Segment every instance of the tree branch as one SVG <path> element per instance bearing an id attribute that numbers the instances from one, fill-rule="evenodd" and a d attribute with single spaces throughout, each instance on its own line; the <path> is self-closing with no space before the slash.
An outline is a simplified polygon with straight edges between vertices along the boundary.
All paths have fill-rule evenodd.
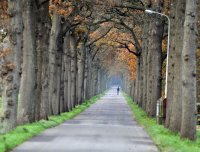
<path id="1" fill-rule="evenodd" d="M 96 42 L 101 39 L 105 36 L 111 31 L 112 27 L 110 28 L 109 29 L 109 30 L 98 38 L 94 40 L 85 46 L 90 46 Z"/>
<path id="2" fill-rule="evenodd" d="M 117 5 L 113 7 L 120 8 L 126 8 L 134 10 L 139 10 L 144 11 L 145 9 L 146 8 L 142 6 L 132 5 Z"/>
<path id="3" fill-rule="evenodd" d="M 139 53 L 143 50 L 142 49 L 136 36 L 133 30 L 132 31 L 132 27 L 131 29 L 128 25 L 126 25 L 121 19 L 120 22 L 114 21 L 115 20 L 110 20 L 111 22 L 121 25 L 127 29 L 129 31 L 130 31 L 133 38 L 135 42 L 135 46 L 138 53 Z"/>
<path id="4" fill-rule="evenodd" d="M 119 41 L 115 40 L 116 41 L 112 41 L 120 44 L 122 45 L 118 48 L 126 48 L 129 52 L 133 54 L 137 57 L 139 57 L 141 53 L 140 52 L 136 52 L 131 50 L 126 43 L 123 43 Z"/>
<path id="5" fill-rule="evenodd" d="M 94 54 L 92 58 L 92 62 L 99 51 L 100 49 L 100 48 L 97 48 L 97 49 Z"/>

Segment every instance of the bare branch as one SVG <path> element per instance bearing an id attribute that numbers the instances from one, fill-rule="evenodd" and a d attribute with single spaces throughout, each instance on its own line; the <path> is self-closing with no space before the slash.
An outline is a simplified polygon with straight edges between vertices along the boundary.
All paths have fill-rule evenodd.
<path id="1" fill-rule="evenodd" d="M 121 44 L 119 48 L 126 48 L 129 52 L 133 54 L 137 57 L 141 56 L 140 55 L 140 53 L 133 51 L 129 48 L 127 44 L 116 40 L 114 40 L 112 41 L 120 44 Z"/>
<path id="2" fill-rule="evenodd" d="M 107 32 L 102 35 L 98 38 L 94 40 L 85 46 L 90 46 L 96 42 L 101 39 L 109 33 L 113 27 L 112 27 L 110 28 L 109 28 Z"/>

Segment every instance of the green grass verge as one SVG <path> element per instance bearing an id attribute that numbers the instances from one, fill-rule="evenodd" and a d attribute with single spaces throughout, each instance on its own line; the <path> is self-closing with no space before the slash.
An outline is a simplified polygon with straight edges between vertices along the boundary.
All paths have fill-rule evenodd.
<path id="1" fill-rule="evenodd" d="M 2 114 L 2 98 L 0 96 L 0 117 Z"/>
<path id="2" fill-rule="evenodd" d="M 194 142 L 185 139 L 181 139 L 179 135 L 179 134 L 172 133 L 171 131 L 167 129 L 162 125 L 157 124 L 155 119 L 151 118 L 149 118 L 143 110 L 136 104 L 133 101 L 128 95 L 124 94 L 125 97 L 128 103 L 128 104 L 133 112 L 135 118 L 138 123 L 143 126 L 150 136 L 161 152 L 200 152 L 200 131 L 197 132 L 197 140 Z"/>
<path id="3" fill-rule="evenodd" d="M 106 94 L 105 93 L 95 96 L 89 100 L 86 101 L 81 105 L 76 106 L 72 111 L 64 113 L 58 116 L 53 116 L 49 117 L 49 120 L 41 120 L 37 122 L 29 124 L 22 125 L 17 127 L 13 130 L 6 134 L 0 136 L 0 152 L 6 152 L 11 150 L 22 143 L 30 138 L 39 134 L 46 129 L 54 127 L 62 123 L 67 120 L 71 119 L 82 112 L 86 109 L 92 104 L 96 102 L 98 100 L 103 96 Z"/>

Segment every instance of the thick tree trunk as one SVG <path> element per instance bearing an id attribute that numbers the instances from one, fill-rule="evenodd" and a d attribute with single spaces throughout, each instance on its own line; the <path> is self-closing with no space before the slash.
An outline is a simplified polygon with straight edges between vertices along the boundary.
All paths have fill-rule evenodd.
<path id="1" fill-rule="evenodd" d="M 152 71 L 151 72 L 152 78 L 150 84 L 152 89 L 150 97 L 150 101 L 148 115 L 154 117 L 156 114 L 156 105 L 157 101 L 161 96 L 162 86 L 161 81 L 162 83 L 162 72 L 161 70 L 162 66 L 161 62 L 162 52 L 162 44 L 163 28 L 163 24 L 162 20 L 159 19 L 157 20 L 150 25 L 152 25 L 151 27 L 150 44 L 151 44 L 149 47 L 149 55 L 150 55 L 152 59 L 151 66 L 152 69 L 148 69 Z"/>
<path id="2" fill-rule="evenodd" d="M 156 105 L 157 101 L 161 96 L 162 86 L 161 81 L 162 83 L 162 71 L 161 73 L 162 66 L 161 62 L 162 56 L 162 40 L 163 36 L 164 24 L 163 20 L 158 17 L 157 14 L 151 14 L 151 18 L 153 18 L 153 20 L 149 25 L 149 29 L 150 29 L 148 37 L 149 37 L 149 43 L 147 61 L 148 59 L 148 66 L 147 73 L 148 77 L 147 82 L 147 112 L 149 116 L 154 117 L 156 114 Z M 164 1 L 160 0 L 158 1 L 151 1 L 150 4 L 151 9 L 152 9 L 156 11 L 160 13 L 163 2 Z"/>
<path id="3" fill-rule="evenodd" d="M 59 85 L 60 91 L 59 97 L 60 101 L 59 99 L 60 114 L 61 113 L 65 112 L 65 108 L 64 95 L 64 71 L 65 73 L 64 68 L 64 63 L 63 58 L 64 60 L 64 54 L 61 54 L 61 58 L 60 56 L 61 60 L 61 67 L 59 68 L 60 70 L 60 87 Z"/>
<path id="4" fill-rule="evenodd" d="M 91 93 L 90 90 L 91 92 L 92 82 L 92 74 L 91 61 L 91 57 L 88 51 L 87 54 L 87 86 L 86 95 L 86 99 L 90 99 L 91 97 Z"/>
<path id="5" fill-rule="evenodd" d="M 62 45 L 62 41 L 61 22 L 61 18 L 58 14 L 54 13 L 53 15 L 52 22 L 51 34 L 50 38 L 49 55 L 49 73 L 50 71 L 49 80 L 49 105 L 50 103 L 49 112 L 50 114 L 57 115 L 60 113 L 59 110 L 60 109 L 59 104 L 60 98 L 59 100 L 60 90 L 60 84 L 61 60 L 61 56 L 62 56 L 60 48 Z"/>
<path id="6" fill-rule="evenodd" d="M 139 106 L 142 107 L 143 107 L 143 92 L 144 94 L 143 88 L 144 90 L 143 81 L 143 67 L 144 69 L 143 60 L 143 55 L 142 52 L 140 56 L 139 57 L 140 67 L 139 71 L 140 69 L 139 76 L 139 86 L 138 90 L 139 88 L 138 97 Z"/>
<path id="7" fill-rule="evenodd" d="M 88 52 L 88 48 L 86 48 L 86 52 L 84 53 L 86 53 L 85 60 L 85 68 L 84 81 L 84 99 L 89 99 L 87 97 L 88 83 L 88 57 L 87 56 Z"/>
<path id="8" fill-rule="evenodd" d="M 168 79 L 167 84 L 167 99 L 166 116 L 165 127 L 169 128 L 171 116 L 172 107 L 173 99 L 173 95 L 172 97 L 173 91 L 174 75 L 174 69 L 175 61 L 174 57 L 175 47 L 175 35 L 176 35 L 174 31 L 172 30 L 170 32 L 170 50 L 168 55 L 169 57 Z M 176 0 L 173 0 L 172 4 L 172 8 L 170 16 L 171 25 L 170 29 L 174 29 L 175 29 L 176 21 L 176 13 L 175 15 L 176 9 Z"/>
<path id="9" fill-rule="evenodd" d="M 92 97 L 93 96 L 97 95 L 98 89 L 97 91 L 98 87 L 98 67 L 97 63 L 95 63 L 93 69 L 93 81 L 92 90 L 90 91 L 93 91 Z M 97 62 L 98 62 L 98 61 L 97 60 Z"/>
<path id="10" fill-rule="evenodd" d="M 49 10 L 48 12 L 49 5 L 48 1 L 44 3 L 41 2 L 43 1 L 38 1 L 38 10 L 36 16 L 37 14 L 37 33 L 36 42 L 37 48 L 36 46 L 37 54 L 37 82 L 36 91 L 35 116 L 35 120 L 46 119 L 47 119 L 48 113 L 48 45 L 49 41 L 50 25 Z"/>
<path id="11" fill-rule="evenodd" d="M 85 44 L 86 43 L 82 42 L 80 44 L 80 56 L 78 72 L 78 104 L 81 104 L 83 102 L 84 98 L 84 83 L 85 67 L 85 57 L 86 53 L 84 52 L 86 52 L 85 48 Z"/>
<path id="12" fill-rule="evenodd" d="M 182 86 L 181 84 L 182 90 L 182 116 L 181 133 L 181 137 L 188 138 L 192 140 L 196 139 L 196 116 L 195 118 L 196 110 L 196 54 L 196 43 L 197 37 L 196 33 L 197 27 L 197 17 L 196 10 L 197 2 L 196 0 L 190 1 L 192 0 L 186 0 L 186 10 L 185 14 L 184 33 L 183 43 L 182 60 Z"/>
<path id="13" fill-rule="evenodd" d="M 147 39 L 148 35 L 148 22 L 145 22 L 144 25 L 143 29 L 142 42 L 142 55 L 143 59 L 142 57 L 143 61 L 143 74 L 142 72 L 143 76 L 143 94 L 142 99 L 143 97 L 142 101 L 143 101 L 142 105 L 143 109 L 147 110 L 146 109 L 147 97 L 147 63 L 148 47 L 148 37 Z"/>
<path id="14" fill-rule="evenodd" d="M 182 94 L 182 88 L 180 78 L 182 77 L 181 68 L 180 68 L 182 65 L 181 61 L 181 57 L 183 46 L 183 30 L 185 11 L 185 0 L 178 0 L 176 6 L 176 15 L 175 20 L 176 26 L 174 30 L 175 30 L 175 40 L 174 47 L 175 49 L 173 53 L 174 59 L 174 72 L 173 79 L 174 77 L 173 84 L 173 90 L 172 94 L 169 94 L 168 92 L 168 96 L 171 96 L 173 100 L 171 101 L 168 100 L 168 102 L 172 102 L 171 107 L 171 115 L 169 127 L 172 131 L 177 132 L 179 132 L 181 128 L 181 119 L 180 119 L 182 116 L 182 100 L 181 102 Z M 169 97 L 170 100 L 171 97 Z"/>
<path id="15" fill-rule="evenodd" d="M 139 81 L 141 73 L 140 75 L 140 60 L 138 57 L 137 66 L 137 71 L 136 84 L 135 97 L 135 101 L 138 105 L 139 101 L 139 90 L 140 92 L 139 87 L 140 87 L 139 84 L 140 86 L 139 82 L 141 81 Z"/>
<path id="16" fill-rule="evenodd" d="M 75 106 L 77 103 L 77 87 L 76 89 L 77 83 L 76 85 L 77 81 L 77 50 L 76 46 L 77 47 L 75 35 L 73 33 L 70 38 L 71 54 L 72 59 L 71 66 L 71 95 L 72 107 L 76 107 Z"/>
<path id="17" fill-rule="evenodd" d="M 70 71 L 71 73 L 70 68 L 70 38 L 69 33 L 67 33 L 64 40 L 64 62 L 63 60 L 64 64 L 64 106 L 66 111 L 70 111 L 71 109 L 70 100 L 69 96 L 70 98 L 70 86 L 69 88 L 70 82 Z"/>
<path id="18" fill-rule="evenodd" d="M 12 1 L 8 0 L 8 13 L 11 14 L 10 25 L 9 33 L 11 42 L 8 47 L 10 47 L 11 51 L 8 57 L 9 60 L 8 60 L 6 64 L 10 62 L 11 63 L 15 65 L 15 67 L 9 69 L 8 67 L 4 69 L 2 68 L 0 71 L 5 70 L 5 73 L 1 73 L 1 76 L 3 76 L 3 81 L 4 89 L 2 98 L 3 104 L 3 119 L 2 117 L 3 125 L 2 131 L 0 127 L 0 134 L 5 133 L 11 130 L 16 126 L 16 122 L 18 98 L 20 79 L 21 59 L 22 38 L 23 25 L 22 18 L 22 14 L 21 10 L 22 10 L 21 6 L 21 1 L 14 0 Z"/>
<path id="19" fill-rule="evenodd" d="M 23 15 L 24 24 L 23 41 L 23 59 L 22 72 L 22 76 L 20 90 L 20 99 L 19 106 L 18 119 L 19 123 L 33 122 L 35 119 L 34 114 L 35 116 L 35 109 L 36 93 L 35 95 L 36 87 L 36 81 L 37 77 L 36 72 L 36 32 L 35 34 L 36 26 L 36 16 L 35 12 L 36 6 L 35 2 L 32 0 L 24 0 L 23 2 L 24 6 Z"/>
<path id="20" fill-rule="evenodd" d="M 146 111 L 149 115 L 151 110 L 150 108 L 151 100 L 152 90 L 153 92 L 152 87 L 152 82 L 153 84 L 152 79 L 152 68 L 153 70 L 152 63 L 152 56 L 150 52 L 150 50 L 148 50 L 147 59 L 147 98 L 146 107 Z M 148 43 L 149 47 L 151 45 L 149 41 L 150 38 L 148 38 Z M 150 36 L 150 31 L 149 34 Z"/>
<path id="21" fill-rule="evenodd" d="M 100 94 L 101 92 L 100 88 L 101 78 L 101 69 L 99 67 L 97 77 L 98 81 L 97 88 L 97 94 Z"/>
<path id="22" fill-rule="evenodd" d="M 71 71 L 71 67 L 72 61 L 71 56 L 71 52 L 70 47 L 67 53 L 68 61 L 67 59 L 68 70 L 67 74 L 68 80 L 68 94 L 67 92 L 68 96 L 67 99 L 68 103 L 67 101 L 68 105 L 68 110 L 71 111 L 73 107 L 73 102 L 71 96 L 71 90 L 72 92 L 71 87 L 72 86 L 71 79 L 71 74 L 72 76 Z M 70 39 L 70 36 L 69 37 Z"/>

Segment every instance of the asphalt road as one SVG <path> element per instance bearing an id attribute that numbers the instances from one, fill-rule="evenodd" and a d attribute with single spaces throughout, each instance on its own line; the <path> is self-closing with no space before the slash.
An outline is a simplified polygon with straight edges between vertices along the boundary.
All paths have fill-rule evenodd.
<path id="1" fill-rule="evenodd" d="M 49 129 L 45 131 L 41 134 L 29 140 L 12 151 L 14 152 L 157 152 L 159 151 L 142 127 L 138 125 L 136 121 L 133 118 L 132 113 L 124 98 L 121 94 L 117 96 L 117 89 L 113 88 L 103 97 L 96 103 L 89 108 L 73 119 L 66 122 L 54 128 Z"/>

